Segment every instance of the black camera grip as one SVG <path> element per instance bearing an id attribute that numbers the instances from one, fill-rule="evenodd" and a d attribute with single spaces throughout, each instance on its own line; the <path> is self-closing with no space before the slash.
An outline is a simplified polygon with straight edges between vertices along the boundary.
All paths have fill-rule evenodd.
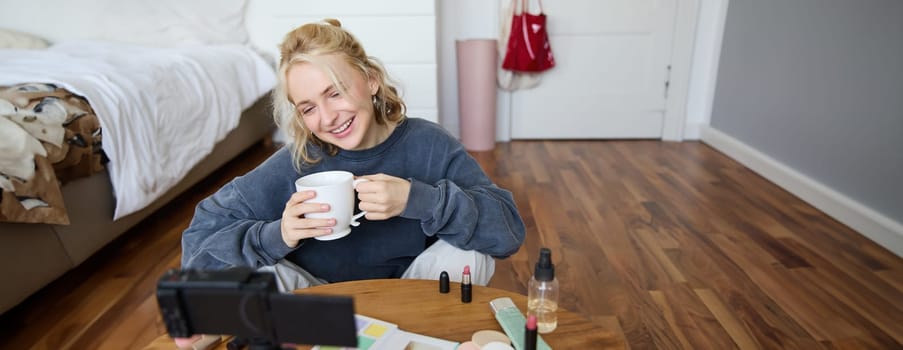
<path id="1" fill-rule="evenodd" d="M 188 321 L 182 312 L 183 308 L 181 307 L 178 292 L 177 290 L 158 289 L 157 293 L 157 297 L 161 312 L 161 315 L 168 333 L 173 337 L 191 337 L 193 332 L 189 328 Z"/>

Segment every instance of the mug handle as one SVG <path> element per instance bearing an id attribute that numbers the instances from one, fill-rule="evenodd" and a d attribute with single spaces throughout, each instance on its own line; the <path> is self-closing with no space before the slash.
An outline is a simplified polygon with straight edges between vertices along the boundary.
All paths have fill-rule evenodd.
<path id="1" fill-rule="evenodd" d="M 350 222 L 350 226 L 355 227 L 359 226 L 361 224 L 357 220 L 363 216 L 367 214 L 367 211 L 361 211 L 361 212 L 357 214 L 352 217 Z M 370 181 L 370 180 L 363 178 L 358 178 L 353 181 L 353 188 L 356 188 L 357 185 L 362 182 Z"/>

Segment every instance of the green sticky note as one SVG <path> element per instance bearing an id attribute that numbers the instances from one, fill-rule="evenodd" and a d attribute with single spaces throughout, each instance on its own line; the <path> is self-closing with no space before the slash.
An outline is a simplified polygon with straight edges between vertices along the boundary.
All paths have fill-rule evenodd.
<path id="1" fill-rule="evenodd" d="M 362 350 L 366 350 L 370 348 L 375 342 L 375 339 L 368 337 L 359 335 L 358 338 L 358 345 L 357 349 Z"/>

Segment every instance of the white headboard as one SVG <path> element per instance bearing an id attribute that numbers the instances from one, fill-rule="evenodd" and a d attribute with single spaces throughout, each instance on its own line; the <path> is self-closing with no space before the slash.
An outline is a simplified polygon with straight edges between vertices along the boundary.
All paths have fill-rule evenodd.
<path id="1" fill-rule="evenodd" d="M 384 63 L 391 77 L 397 81 L 408 108 L 408 116 L 438 121 L 437 47 L 435 2 L 431 0 L 383 0 L 379 1 L 365 0 L 249 0 L 246 21 L 251 44 L 278 59 L 277 46 L 289 31 L 305 23 L 320 21 L 325 18 L 336 18 L 360 40 L 369 55 L 376 57 Z"/>
<path id="2" fill-rule="evenodd" d="M 52 42 L 76 39 L 88 39 L 130 43 L 153 46 L 174 46 L 207 44 L 248 43 L 248 37 L 243 22 L 247 0 L 80 0 L 76 1 L 60 0 L 0 0 L 0 27 L 8 28 L 38 36 Z"/>
<path id="3" fill-rule="evenodd" d="M 287 32 L 303 24 L 335 17 L 361 41 L 369 55 L 379 58 L 385 65 L 390 76 L 397 81 L 408 108 L 408 115 L 438 121 L 436 6 L 434 0 L 178 0 L 0 0 L 0 27 L 33 34 L 53 42 L 72 39 L 96 39 L 156 46 L 168 46 L 233 43 L 249 43 L 274 58 L 278 58 L 277 46 Z"/>

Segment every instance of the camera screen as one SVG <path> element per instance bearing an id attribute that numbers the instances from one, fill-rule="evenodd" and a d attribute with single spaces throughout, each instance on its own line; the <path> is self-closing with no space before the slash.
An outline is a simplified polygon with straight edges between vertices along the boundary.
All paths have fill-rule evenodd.
<path id="1" fill-rule="evenodd" d="M 182 291 L 184 305 L 195 333 L 200 334 L 229 334 L 239 336 L 268 336 L 269 323 L 265 313 L 267 309 L 266 302 L 266 294 L 253 292 L 250 293 L 246 290 L 206 289 L 186 289 Z"/>
<path id="2" fill-rule="evenodd" d="M 245 337 L 273 338 L 283 342 L 357 347 L 356 327 L 353 301 L 351 297 L 265 293 L 257 291 L 214 289 L 184 289 L 183 294 L 184 305 L 194 330 L 198 334 L 227 334 Z"/>
<path id="3" fill-rule="evenodd" d="M 293 295 L 283 294 L 270 296 L 271 314 L 277 336 L 280 340 L 303 344 L 315 344 L 357 347 L 357 334 L 353 301 L 352 297 L 309 295 Z"/>

